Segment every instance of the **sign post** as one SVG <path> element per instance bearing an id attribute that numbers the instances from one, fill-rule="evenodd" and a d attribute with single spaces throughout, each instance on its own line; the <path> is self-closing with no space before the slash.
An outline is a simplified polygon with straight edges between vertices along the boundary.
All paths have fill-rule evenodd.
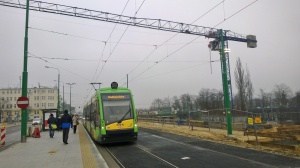
<path id="1" fill-rule="evenodd" d="M 24 46 L 24 60 L 22 78 L 22 96 L 25 97 L 27 96 L 28 78 L 27 65 L 28 55 L 27 57 L 28 47 L 28 31 L 29 13 L 29 0 L 26 0 L 26 16 L 25 29 Z M 23 108 L 25 109 L 22 109 L 22 113 L 21 128 L 21 143 L 25 143 L 26 141 L 27 126 L 28 112 L 27 108 Z"/>

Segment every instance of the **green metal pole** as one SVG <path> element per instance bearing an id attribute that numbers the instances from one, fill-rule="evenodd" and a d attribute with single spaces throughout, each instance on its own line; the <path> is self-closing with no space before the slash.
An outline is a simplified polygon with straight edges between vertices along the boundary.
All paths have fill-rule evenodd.
<path id="1" fill-rule="evenodd" d="M 26 15 L 25 30 L 24 47 L 24 61 L 22 77 L 22 96 L 27 97 L 28 77 L 27 66 L 27 62 L 28 56 L 27 58 L 28 44 L 28 31 L 29 13 L 29 0 L 27 0 L 26 5 Z M 27 108 L 23 109 L 22 110 L 21 127 L 21 143 L 25 143 L 26 141 L 27 128 L 28 112 Z"/>
<path id="2" fill-rule="evenodd" d="M 222 71 L 223 88 L 224 94 L 225 108 L 226 112 L 227 124 L 227 134 L 230 135 L 232 134 L 232 122 L 231 111 L 229 90 L 227 74 L 227 69 L 225 53 L 224 49 L 225 49 L 223 33 L 223 31 L 224 30 L 220 29 L 219 36 L 220 36 L 221 48 L 221 53 Z"/>
<path id="3" fill-rule="evenodd" d="M 58 78 L 58 106 L 57 104 L 58 112 L 58 116 L 60 113 L 60 97 L 59 92 L 60 84 L 59 86 L 60 82 L 60 73 L 59 71 Z"/>
<path id="4" fill-rule="evenodd" d="M 71 108 L 72 110 L 71 105 L 71 88 L 72 84 L 70 84 L 70 115 L 71 113 Z"/>
<path id="5" fill-rule="evenodd" d="M 65 105 L 64 94 L 64 82 L 63 84 L 63 107 L 62 111 L 66 110 L 65 109 Z"/>

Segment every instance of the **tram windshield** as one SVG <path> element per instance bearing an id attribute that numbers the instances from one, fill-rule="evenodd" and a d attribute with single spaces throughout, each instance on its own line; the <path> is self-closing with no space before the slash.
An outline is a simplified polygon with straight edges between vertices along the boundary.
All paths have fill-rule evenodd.
<path id="1" fill-rule="evenodd" d="M 107 95 L 102 96 L 103 100 L 103 105 L 104 119 L 107 125 L 114 122 L 118 122 L 120 123 L 124 120 L 133 118 L 133 115 L 131 107 L 131 101 L 129 93 L 128 95 L 116 96 L 107 96 Z M 110 97 L 115 97 L 111 99 L 109 99 L 107 98 Z"/>

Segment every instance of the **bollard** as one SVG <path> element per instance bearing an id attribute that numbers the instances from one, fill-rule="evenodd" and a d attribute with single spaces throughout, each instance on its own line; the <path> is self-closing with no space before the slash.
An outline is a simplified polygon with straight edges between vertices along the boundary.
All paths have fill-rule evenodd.
<path id="1" fill-rule="evenodd" d="M 5 127 L 3 127 L 1 128 L 0 141 L 0 146 L 4 146 L 5 145 L 5 141 L 6 131 Z"/>
<path id="2" fill-rule="evenodd" d="M 27 130 L 27 136 L 30 137 L 32 136 L 32 126 L 29 126 Z"/>

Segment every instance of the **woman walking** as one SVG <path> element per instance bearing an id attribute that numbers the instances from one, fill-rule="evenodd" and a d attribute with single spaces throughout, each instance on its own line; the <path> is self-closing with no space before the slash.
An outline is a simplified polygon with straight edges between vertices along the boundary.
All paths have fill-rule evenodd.
<path id="1" fill-rule="evenodd" d="M 79 126 L 79 121 L 78 114 L 75 114 L 72 119 L 73 125 L 73 133 L 76 134 L 77 126 L 78 124 Z"/>

